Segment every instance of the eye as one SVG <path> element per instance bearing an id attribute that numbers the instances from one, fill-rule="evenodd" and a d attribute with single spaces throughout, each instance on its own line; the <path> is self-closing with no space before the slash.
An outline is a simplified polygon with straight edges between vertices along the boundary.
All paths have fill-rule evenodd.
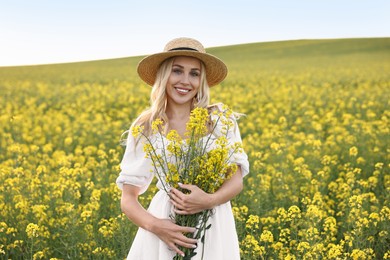
<path id="1" fill-rule="evenodd" d="M 191 76 L 196 77 L 200 76 L 200 73 L 197 71 L 191 71 Z"/>
<path id="2" fill-rule="evenodd" d="M 173 68 L 172 71 L 173 73 L 177 74 L 181 74 L 182 72 L 182 70 L 177 68 Z"/>

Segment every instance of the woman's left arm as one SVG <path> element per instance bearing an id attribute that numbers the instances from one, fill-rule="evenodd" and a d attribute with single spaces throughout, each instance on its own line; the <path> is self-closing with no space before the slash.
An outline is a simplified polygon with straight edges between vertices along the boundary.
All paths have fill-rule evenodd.
<path id="1" fill-rule="evenodd" d="M 170 195 L 172 204 L 175 206 L 175 213 L 185 215 L 190 214 L 194 214 L 207 209 L 211 209 L 217 206 L 227 202 L 233 198 L 241 192 L 243 188 L 243 179 L 240 166 L 238 167 L 236 173 L 219 188 L 216 192 L 211 194 L 205 192 L 195 185 L 190 185 L 182 184 L 179 186 L 183 189 L 189 190 L 191 192 L 189 194 L 185 194 L 177 189 L 173 188 L 172 187 Z"/>

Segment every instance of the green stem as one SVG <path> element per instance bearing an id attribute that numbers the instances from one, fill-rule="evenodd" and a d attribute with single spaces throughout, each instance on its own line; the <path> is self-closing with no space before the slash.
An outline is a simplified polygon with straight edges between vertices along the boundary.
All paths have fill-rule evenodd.
<path id="1" fill-rule="evenodd" d="M 209 134 L 208 139 L 207 137 L 206 143 L 202 150 L 201 155 L 203 155 L 206 151 L 208 143 L 211 138 L 211 136 L 213 135 Z M 210 133 L 213 133 L 220 119 L 220 115 L 213 126 L 213 128 L 211 132 Z"/>
<path id="2" fill-rule="evenodd" d="M 34 237 L 31 238 L 31 244 L 32 242 L 30 252 L 31 260 L 33 259 L 33 253 L 34 241 Z"/>
<path id="3" fill-rule="evenodd" d="M 146 139 L 148 143 L 152 146 L 152 151 L 153 155 L 158 159 L 159 166 L 160 165 L 162 166 L 160 167 L 162 170 L 164 175 L 166 176 L 166 172 L 162 162 L 157 158 L 159 158 L 156 152 L 156 150 L 153 145 L 150 139 L 144 134 L 142 134 Z M 156 167 L 156 162 L 153 158 L 153 157 L 152 155 L 151 157 L 149 153 L 150 159 L 152 160 L 154 168 L 157 174 L 157 176 L 161 183 L 165 192 L 168 194 L 169 194 L 169 192 L 166 187 L 164 183 L 166 182 L 164 181 L 163 181 L 161 177 L 157 165 Z"/>

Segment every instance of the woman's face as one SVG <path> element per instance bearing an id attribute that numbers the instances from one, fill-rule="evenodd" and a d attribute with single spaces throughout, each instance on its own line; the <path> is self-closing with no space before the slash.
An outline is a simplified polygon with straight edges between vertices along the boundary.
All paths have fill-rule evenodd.
<path id="1" fill-rule="evenodd" d="M 193 99 L 197 93 L 200 87 L 201 65 L 200 60 L 192 57 L 179 56 L 174 59 L 171 72 L 168 80 L 166 89 L 168 102 L 171 102 L 182 105 L 183 104 L 191 104 Z"/>

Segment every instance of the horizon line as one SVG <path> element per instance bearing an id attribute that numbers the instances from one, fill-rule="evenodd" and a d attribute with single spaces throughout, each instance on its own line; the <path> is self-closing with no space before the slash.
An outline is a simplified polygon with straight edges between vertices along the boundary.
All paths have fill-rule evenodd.
<path id="1" fill-rule="evenodd" d="M 215 49 L 234 46 L 243 45 L 255 44 L 268 43 L 285 42 L 294 41 L 305 41 L 328 40 L 335 40 L 358 39 L 383 39 L 390 38 L 390 36 L 358 36 L 356 37 L 349 37 L 341 38 L 334 37 L 314 38 L 301 38 L 281 40 L 274 40 L 262 41 L 250 42 L 240 43 L 221 45 L 215 46 L 205 47 L 205 49 Z M 91 59 L 85 60 L 63 61 L 56 62 L 28 64 L 6 65 L 0 65 L 0 69 L 6 68 L 25 67 L 49 66 L 54 65 L 62 65 L 80 63 L 96 62 L 113 60 L 126 59 L 140 57 L 144 57 L 154 53 L 150 53 L 146 54 L 134 55 L 129 56 L 113 57 Z"/>

